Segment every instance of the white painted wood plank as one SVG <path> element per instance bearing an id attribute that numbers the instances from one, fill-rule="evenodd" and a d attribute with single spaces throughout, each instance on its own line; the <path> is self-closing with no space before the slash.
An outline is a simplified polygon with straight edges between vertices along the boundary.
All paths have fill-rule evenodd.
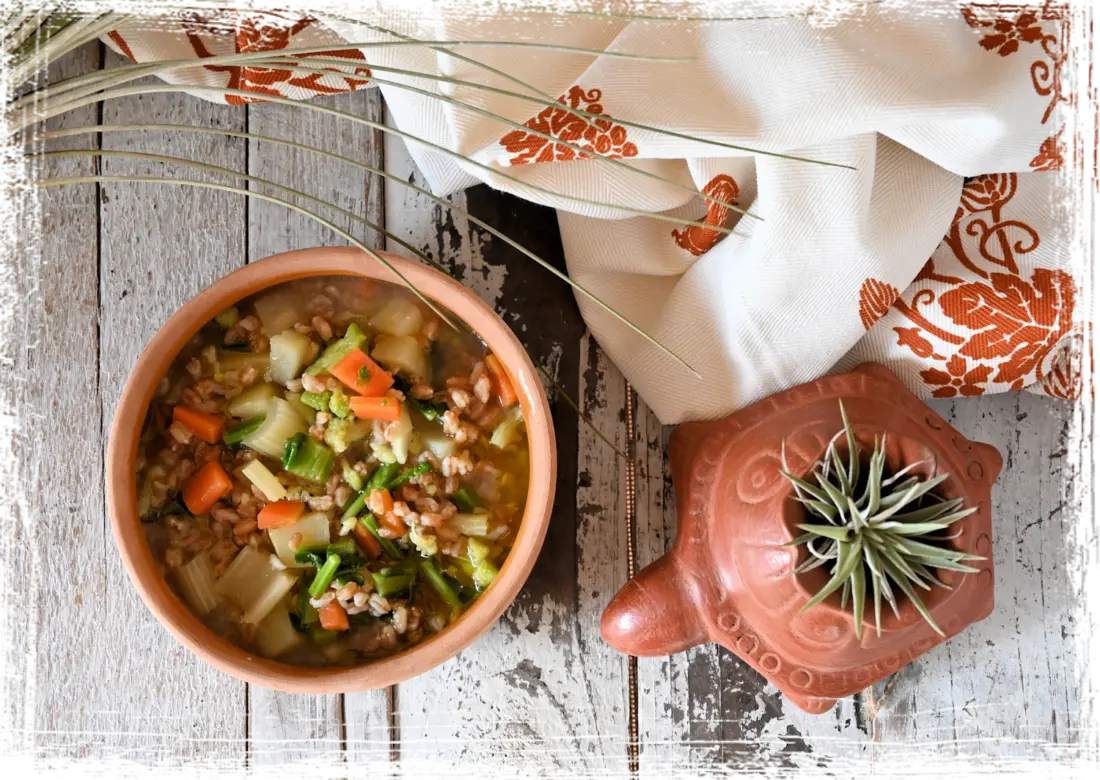
<path id="1" fill-rule="evenodd" d="M 56 708 L 59 713 L 80 713 L 103 753 L 109 748 L 145 763 L 199 759 L 225 767 L 241 766 L 245 759 L 245 686 L 199 661 L 166 633 L 140 602 L 125 573 L 105 526 L 101 526 L 79 547 L 76 561 L 69 552 L 54 568 L 71 570 L 75 577 L 100 589 L 84 597 L 85 631 L 74 633 L 69 643 L 85 652 L 54 654 L 57 662 L 74 664 L 68 702 Z M 110 184 L 102 189 L 100 294 L 101 310 L 99 385 L 103 434 L 107 431 L 118 395 L 132 364 L 152 333 L 185 301 L 223 274 L 243 265 L 245 259 L 244 198 L 221 192 L 160 185 Z M 243 108 L 219 106 L 181 95 L 154 95 L 114 101 L 103 106 L 104 122 L 170 122 L 238 129 L 244 128 Z M 245 148 L 239 139 L 160 132 L 105 136 L 104 148 L 161 152 L 231 167 L 243 165 Z M 159 166 L 114 158 L 103 161 L 104 173 L 164 174 Z M 109 55 L 109 65 L 124 65 L 124 59 Z"/>
<path id="2" fill-rule="evenodd" d="M 429 673 L 398 686 L 397 706 L 402 771 L 440 773 L 449 768 L 477 766 L 479 777 L 514 776 L 518 765 L 530 774 L 563 773 L 620 777 L 626 774 L 626 661 L 600 641 L 597 620 L 614 587 L 625 579 L 626 544 L 621 470 L 613 455 L 559 402 L 555 406 L 560 468 L 557 509 L 542 555 L 525 589 L 498 624 L 468 650 Z M 522 266 L 519 255 L 506 268 L 502 254 L 458 217 L 391 182 L 386 183 L 387 227 L 453 270 L 454 275 L 498 308 L 540 363 L 576 394 L 584 373 L 582 396 L 590 416 L 623 449 L 623 379 L 583 335 L 574 304 L 566 290 L 544 294 L 549 276 Z M 480 187 L 450 198 L 509 232 L 525 230 L 541 241 L 544 228 L 529 221 L 555 219 L 546 209 L 532 215 Z M 421 182 L 402 145 L 386 143 L 387 171 Z"/>
<path id="3" fill-rule="evenodd" d="M 42 191 L 37 209 L 31 197 L 21 201 L 26 210 L 10 229 L 16 241 L 4 244 L 1 268 L 7 315 L 0 327 L 0 408 L 13 411 L 0 424 L 3 440 L 10 443 L 3 460 L 16 464 L 9 483 L 23 485 L 23 491 L 4 491 L 0 513 L 5 519 L 2 584 L 4 589 L 3 658 L 5 733 L 0 744 L 12 753 L 75 756 L 91 750 L 95 718 L 77 708 L 79 696 L 92 689 L 79 660 L 59 657 L 56 649 L 70 646 L 75 636 L 97 633 L 107 595 L 102 555 L 114 553 L 104 527 L 100 404 L 98 394 L 97 333 L 99 322 L 96 236 L 98 224 L 95 187 L 85 185 Z M 51 82 L 96 68 L 100 46 L 92 43 L 50 68 Z M 42 178 L 93 173 L 93 161 L 66 159 L 44 163 Z M 89 108 L 49 121 L 50 128 L 94 123 L 95 111 Z M 47 149 L 83 148 L 92 138 L 52 142 Z M 91 547 L 83 562 L 96 564 L 94 569 L 79 570 L 71 563 L 75 552 Z"/>
<path id="4" fill-rule="evenodd" d="M 1067 525 L 1075 520 L 1067 513 L 1063 467 L 1071 406 L 1061 401 L 1023 393 L 933 404 L 946 419 L 968 437 L 994 444 L 1006 460 L 993 494 L 993 514 L 996 606 L 992 615 L 953 640 L 934 649 L 900 674 L 893 693 L 895 701 L 880 718 L 881 739 L 948 743 L 947 749 L 961 755 L 985 757 L 1051 757 L 1076 742 L 1081 703 L 1076 690 L 1081 671 L 1075 648 L 1074 604 L 1069 581 L 1081 551 L 1071 546 Z"/>
<path id="5" fill-rule="evenodd" d="M 344 761 L 343 746 L 346 740 L 349 762 L 389 760 L 389 740 L 386 692 L 317 696 L 286 694 L 252 686 L 250 690 L 250 731 L 253 766 L 310 763 L 313 767 Z M 384 217 L 381 178 L 330 159 L 276 144 L 250 141 L 249 173 L 320 198 L 380 225 Z M 248 106 L 248 125 L 250 133 L 306 143 L 382 168 L 382 149 L 378 133 L 358 124 L 290 106 L 258 103 Z M 248 204 L 248 260 L 252 262 L 282 251 L 317 246 L 346 245 L 350 242 L 310 218 L 277 205 L 254 200 Z M 375 89 L 316 100 L 321 104 L 381 122 L 381 98 Z M 381 235 L 346 217 L 329 211 L 321 213 L 370 246 L 381 246 Z M 318 205 L 299 200 L 305 208 L 320 212 Z M 287 199 L 287 194 L 273 191 L 276 196 Z"/>

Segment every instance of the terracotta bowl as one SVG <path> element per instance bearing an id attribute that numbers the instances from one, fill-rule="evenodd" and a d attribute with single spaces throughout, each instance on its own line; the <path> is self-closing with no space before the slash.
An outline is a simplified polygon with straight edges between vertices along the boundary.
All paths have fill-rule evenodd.
<path id="1" fill-rule="evenodd" d="M 493 310 L 470 291 L 443 274 L 394 255 L 385 255 L 421 292 L 454 313 L 478 333 L 505 366 L 516 389 L 527 425 L 530 451 L 530 491 L 515 543 L 492 586 L 457 620 L 440 633 L 399 654 L 351 667 L 310 668 L 293 666 L 253 655 L 218 636 L 194 616 L 165 580 L 149 548 L 137 510 L 135 465 L 141 429 L 157 384 L 183 346 L 207 322 L 225 308 L 261 290 L 289 280 L 319 275 L 349 275 L 395 282 L 393 275 L 368 255 L 355 248 L 318 248 L 285 253 L 251 264 L 219 280 L 186 303 L 157 333 L 138 359 L 121 394 L 110 433 L 107 468 L 107 501 L 117 545 L 135 588 L 156 618 L 187 648 L 218 669 L 247 682 L 284 691 L 320 694 L 381 688 L 419 675 L 451 658 L 470 645 L 493 624 L 514 599 L 532 569 L 543 542 L 551 514 L 556 480 L 556 444 L 546 396 L 533 364 L 517 338 Z"/>

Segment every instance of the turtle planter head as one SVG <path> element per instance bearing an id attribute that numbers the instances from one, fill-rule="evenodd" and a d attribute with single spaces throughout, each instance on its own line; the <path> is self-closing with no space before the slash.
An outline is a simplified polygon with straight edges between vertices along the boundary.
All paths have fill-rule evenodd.
<path id="1" fill-rule="evenodd" d="M 678 534 L 672 550 L 628 582 L 604 611 L 601 634 L 614 648 L 636 656 L 668 655 L 708 641 L 719 642 L 761 673 L 801 708 L 814 714 L 828 710 L 838 698 L 860 691 L 992 611 L 993 595 L 990 490 L 1003 462 L 995 448 L 965 439 L 908 390 L 888 369 L 868 363 L 849 373 L 823 378 L 765 399 L 722 420 L 681 425 L 672 435 L 669 451 L 678 511 Z M 882 547 L 885 530 L 866 535 L 894 572 L 915 562 L 932 565 L 940 587 L 913 570 L 929 588 L 913 587 L 920 605 L 887 575 L 896 612 L 881 592 L 876 620 L 872 569 L 832 580 L 845 561 L 848 575 L 855 572 L 854 560 L 839 560 L 856 549 L 860 520 L 854 532 L 836 532 L 854 515 L 890 522 L 865 494 L 868 471 L 879 467 L 886 480 L 907 468 L 903 475 L 883 488 L 888 492 L 909 479 L 903 498 L 908 521 L 944 524 L 944 528 L 922 527 L 937 553 L 903 542 Z M 822 490 L 814 470 L 828 454 L 831 481 L 838 486 L 857 469 L 861 475 L 851 489 L 864 502 L 845 517 L 823 515 L 810 488 Z M 862 456 L 855 467 L 842 418 L 841 403 Z M 817 567 L 809 545 L 820 555 L 835 555 Z M 912 497 L 911 487 L 927 487 L 924 497 Z M 867 596 L 856 603 L 860 583 Z M 898 550 L 911 553 L 899 562 Z M 845 541 L 843 552 L 831 545 Z"/>

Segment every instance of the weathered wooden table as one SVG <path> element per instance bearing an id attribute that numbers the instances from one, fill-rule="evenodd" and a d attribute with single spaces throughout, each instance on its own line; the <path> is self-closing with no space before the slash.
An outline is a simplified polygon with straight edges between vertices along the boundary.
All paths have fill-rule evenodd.
<path id="1" fill-rule="evenodd" d="M 724 767 L 821 768 L 842 775 L 892 767 L 910 770 L 968 756 L 992 764 L 1068 756 L 1078 749 L 1084 640 L 1074 623 L 1073 517 L 1064 509 L 1063 464 L 1071 406 L 1024 393 L 933 404 L 963 434 L 996 445 L 1006 461 L 994 495 L 997 606 L 993 616 L 820 718 L 804 715 L 727 651 L 709 645 L 669 658 L 631 660 L 600 641 L 600 611 L 630 573 L 663 553 L 673 540 L 674 511 L 663 449 L 667 434 L 585 330 L 568 288 L 458 217 L 395 183 L 270 143 L 152 130 L 67 139 L 67 147 L 151 151 L 221 164 L 313 192 L 376 221 L 431 254 L 499 311 L 528 348 L 634 465 L 620 462 L 560 398 L 552 397 L 560 462 L 555 511 L 544 549 L 525 589 L 497 625 L 472 648 L 422 677 L 384 691 L 330 696 L 288 695 L 246 685 L 207 667 L 171 639 L 140 602 L 116 554 L 102 495 L 105 439 L 122 383 L 147 339 L 182 302 L 233 268 L 283 250 L 344 242 L 299 215 L 230 193 L 154 185 L 110 184 L 49 191 L 43 198 L 40 256 L 28 248 L 16 281 L 20 297 L 8 386 L 20 411 L 15 448 L 24 463 L 11 557 L 8 704 L 18 748 L 52 764 L 80 761 L 178 767 L 189 761 L 228 770 L 295 764 L 312 778 L 364 775 L 367 764 L 390 764 L 394 775 L 434 777 L 455 766 L 460 776 L 692 776 Z M 315 143 L 421 182 L 402 145 L 367 129 L 274 105 L 223 106 L 175 94 L 124 99 L 62 119 L 61 123 L 172 122 L 231 129 Z M 562 259 L 554 212 L 478 187 L 451 199 L 549 258 Z M 329 104 L 380 120 L 385 109 L 375 90 L 329 99 Z M 59 65 L 55 77 L 116 59 L 92 45 Z M 102 160 L 102 171 L 161 175 L 156 165 L 112 156 Z M 62 159 L 49 171 L 92 174 L 95 163 Z"/>

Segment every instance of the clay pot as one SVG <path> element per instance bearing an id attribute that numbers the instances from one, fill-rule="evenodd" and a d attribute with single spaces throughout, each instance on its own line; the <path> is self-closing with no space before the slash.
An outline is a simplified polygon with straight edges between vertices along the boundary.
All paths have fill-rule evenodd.
<path id="1" fill-rule="evenodd" d="M 995 448 L 967 440 L 909 391 L 887 368 L 866 363 L 850 373 L 826 377 L 767 398 L 720 421 L 682 424 L 671 436 L 669 453 L 678 510 L 678 533 L 672 551 L 636 575 L 613 599 L 602 616 L 602 637 L 617 650 L 636 656 L 668 655 L 708 641 L 723 645 L 771 681 L 800 708 L 814 714 L 828 711 L 837 699 L 859 691 L 890 674 L 943 640 L 906 600 L 899 619 L 885 606 L 881 638 L 875 634 L 872 611 L 867 609 L 862 640 L 856 637 L 850 609 L 841 610 L 839 592 L 804 613 L 800 609 L 826 582 L 824 567 L 793 575 L 806 550 L 783 545 L 801 533 L 796 527 L 805 515 L 788 480 L 779 473 L 781 445 L 793 474 L 806 475 L 842 425 L 838 404 L 841 398 L 861 447 L 871 451 L 876 434 L 888 433 L 887 468 L 930 458 L 924 474 L 949 472 L 952 476 L 937 489 L 946 498 L 962 497 L 978 511 L 951 527 L 962 535 L 952 543 L 959 549 L 986 557 L 976 574 L 939 573 L 952 590 L 934 588 L 924 602 L 948 638 L 993 611 L 993 590 L 990 491 L 1003 463 Z"/>
<path id="2" fill-rule="evenodd" d="M 514 546 L 493 583 L 460 618 L 438 634 L 397 655 L 353 667 L 305 668 L 257 657 L 219 637 L 195 617 L 164 580 L 148 546 L 137 510 L 135 465 L 140 432 L 157 384 L 177 354 L 201 326 L 227 307 L 263 289 L 292 279 L 322 275 L 351 275 L 394 282 L 393 275 L 366 254 L 355 248 L 317 248 L 286 253 L 261 260 L 226 276 L 186 303 L 156 334 L 137 361 L 121 395 L 112 425 L 107 458 L 107 501 L 117 545 L 134 586 L 155 617 L 189 650 L 224 672 L 247 682 L 286 691 L 318 694 L 377 689 L 414 677 L 450 659 L 484 633 L 511 603 L 531 571 L 544 539 L 552 508 L 556 477 L 556 447 L 547 399 L 535 368 L 519 341 L 495 312 L 473 293 L 442 273 L 393 255 L 383 253 L 421 292 L 444 306 L 476 331 L 505 366 L 519 397 L 528 430 L 530 453 L 530 489 Z"/>

